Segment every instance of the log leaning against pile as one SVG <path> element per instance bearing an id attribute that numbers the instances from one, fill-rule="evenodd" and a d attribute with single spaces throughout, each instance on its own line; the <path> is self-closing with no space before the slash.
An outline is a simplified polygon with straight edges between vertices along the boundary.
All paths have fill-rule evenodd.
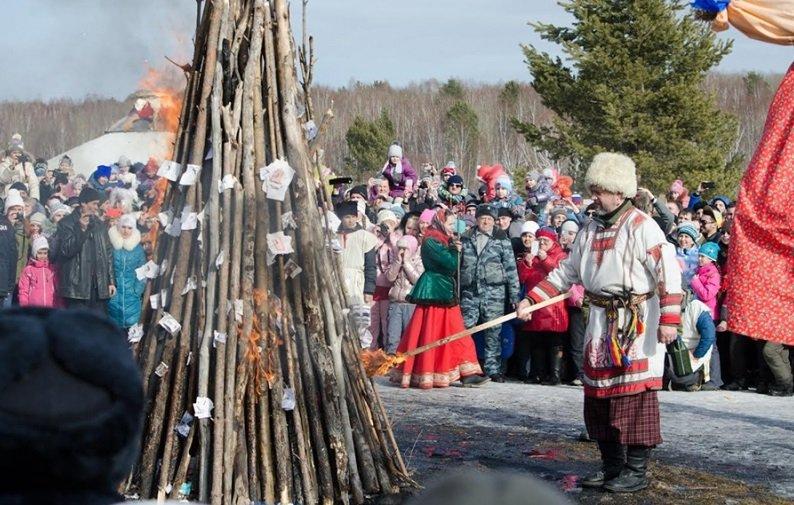
<path id="1" fill-rule="evenodd" d="M 171 180 L 161 205 L 162 230 L 154 257 L 160 273 L 148 286 L 142 323 L 143 337 L 133 346 L 145 378 L 146 416 L 141 457 L 124 490 L 146 498 L 192 498 L 211 503 L 363 503 L 367 495 L 393 493 L 410 481 L 383 406 L 359 359 L 357 334 L 347 315 L 340 270 L 327 244 L 324 209 L 329 207 L 328 195 L 304 135 L 303 124 L 309 120 L 296 74 L 294 45 L 286 0 L 213 0 L 205 3 L 195 40 L 195 50 L 171 163 L 160 168 Z"/>

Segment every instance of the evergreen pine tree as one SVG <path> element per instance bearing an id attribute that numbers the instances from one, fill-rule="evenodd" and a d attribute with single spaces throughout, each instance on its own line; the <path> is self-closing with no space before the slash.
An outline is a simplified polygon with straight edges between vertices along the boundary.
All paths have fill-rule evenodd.
<path id="1" fill-rule="evenodd" d="M 656 190 L 665 189 L 674 178 L 682 178 L 693 188 L 702 180 L 715 180 L 720 190 L 734 190 L 740 176 L 739 161 L 727 158 L 738 132 L 736 119 L 716 108 L 714 97 L 704 91 L 703 83 L 707 72 L 729 53 L 731 44 L 717 41 L 706 25 L 683 12 L 684 4 L 678 0 L 574 0 L 560 3 L 576 20 L 569 28 L 540 23 L 533 25 L 542 38 L 560 45 L 566 58 L 554 58 L 532 46 L 523 46 L 527 64 L 543 103 L 558 115 L 551 126 L 540 126 L 513 119 L 513 125 L 534 147 L 549 152 L 554 159 L 571 158 L 584 168 L 594 154 L 605 150 L 625 153 L 636 161 L 642 185 Z"/>
<path id="2" fill-rule="evenodd" d="M 380 116 L 374 121 L 368 121 L 358 116 L 354 120 L 345 135 L 349 153 L 345 160 L 351 176 L 361 179 L 379 171 L 386 159 L 388 147 L 395 138 L 395 128 L 386 111 L 382 110 Z"/>

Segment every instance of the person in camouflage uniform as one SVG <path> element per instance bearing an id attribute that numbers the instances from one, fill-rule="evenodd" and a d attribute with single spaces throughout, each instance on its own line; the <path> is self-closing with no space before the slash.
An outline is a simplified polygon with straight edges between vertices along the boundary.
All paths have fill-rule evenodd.
<path id="1" fill-rule="evenodd" d="M 477 225 L 462 235 L 462 254 L 460 278 L 461 298 L 460 303 L 466 328 L 489 321 L 503 315 L 507 305 L 511 307 L 518 302 L 519 285 L 516 265 L 510 239 L 505 232 L 494 226 L 498 210 L 492 205 L 485 204 L 479 206 L 476 213 Z M 483 366 L 485 373 L 495 382 L 504 382 L 501 370 L 501 355 L 500 324 L 483 332 L 485 344 Z"/>

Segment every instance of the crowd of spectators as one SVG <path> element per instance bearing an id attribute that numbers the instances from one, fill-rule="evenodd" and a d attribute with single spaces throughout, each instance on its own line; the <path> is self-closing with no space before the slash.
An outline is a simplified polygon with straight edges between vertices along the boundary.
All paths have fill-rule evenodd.
<path id="1" fill-rule="evenodd" d="M 409 302 L 411 289 L 426 268 L 419 247 L 439 208 L 457 216 L 453 232 L 454 241 L 461 244 L 453 288 L 467 328 L 511 312 L 518 301 L 566 258 L 579 229 L 591 218 L 596 210 L 591 200 L 571 191 L 576 182 L 552 169 L 530 170 L 522 180 L 515 180 L 499 165 L 478 167 L 476 187 L 468 187 L 454 162 L 449 161 L 439 170 L 427 163 L 416 171 L 397 143 L 391 146 L 382 172 L 364 184 L 347 187 L 341 183 L 334 187 L 337 213 L 343 223 L 338 227 L 339 249 L 350 280 L 347 287 L 355 306 L 363 346 L 395 353 L 415 306 Z M 712 194 L 714 184 L 705 180 L 690 192 L 681 179 L 666 184 L 667 190 L 657 195 L 642 187 L 632 200 L 635 206 L 652 217 L 676 249 L 686 291 L 680 338 L 688 350 L 693 372 L 684 376 L 676 375 L 671 361 L 664 384 L 669 388 L 689 391 L 755 389 L 758 393 L 789 396 L 792 392 L 792 368 L 787 347 L 731 332 L 728 326 L 725 281 L 735 203 L 727 196 Z M 584 331 L 589 305 L 580 287 L 574 287 L 572 298 L 539 311 L 529 322 L 512 322 L 474 335 L 479 361 L 485 374 L 497 383 L 509 379 L 552 385 L 563 383 L 581 385 Z"/>
<path id="2" fill-rule="evenodd" d="M 411 292 L 427 267 L 421 245 L 440 209 L 450 216 L 452 243 L 457 249 L 448 302 L 459 304 L 466 328 L 512 312 L 518 301 L 566 258 L 578 231 L 596 212 L 592 201 L 572 191 L 575 181 L 553 169 L 530 170 L 522 180 L 514 180 L 501 165 L 478 167 L 476 187 L 468 187 L 456 164 L 450 161 L 439 170 L 429 163 L 415 170 L 399 144 L 390 145 L 382 171 L 364 185 L 337 184 L 332 187 L 336 213 L 331 214 L 334 250 L 340 254 L 349 299 L 363 346 L 395 353 L 414 313 Z M 4 206 L 0 222 L 0 305 L 5 306 L 85 307 L 108 314 L 121 328 L 129 328 L 139 321 L 145 281 L 135 272 L 150 259 L 159 229 L 158 200 L 168 181 L 157 176 L 159 162 L 134 163 L 123 155 L 116 162 L 97 167 L 85 178 L 65 155 L 56 168 L 26 152 L 20 135 L 13 135 L 0 165 L 0 197 Z M 755 389 L 759 393 L 789 396 L 792 392 L 792 368 L 787 347 L 729 331 L 724 289 L 735 205 L 729 197 L 709 194 L 714 186 L 706 180 L 691 192 L 677 179 L 663 195 L 641 188 L 632 200 L 635 206 L 652 217 L 675 246 L 688 296 L 680 334 L 695 367 L 685 378 L 675 374 L 672 365 L 667 374 L 667 387 L 691 391 Z M 498 325 L 474 335 L 478 361 L 485 375 L 497 383 L 507 379 L 546 384 L 581 384 L 584 332 L 589 306 L 581 287 L 574 287 L 572 298 L 539 311 L 530 321 Z"/>

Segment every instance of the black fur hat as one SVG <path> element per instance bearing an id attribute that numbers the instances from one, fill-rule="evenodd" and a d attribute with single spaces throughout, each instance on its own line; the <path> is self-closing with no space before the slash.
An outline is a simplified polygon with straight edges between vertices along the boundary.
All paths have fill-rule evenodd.
<path id="1" fill-rule="evenodd" d="M 141 378 L 122 331 L 107 318 L 87 311 L 59 310 L 39 308 L 15 308 L 0 312 L 0 502 L 8 496 L 71 496 L 87 494 L 117 497 L 114 490 L 130 470 L 137 454 L 141 435 L 143 399 Z"/>

